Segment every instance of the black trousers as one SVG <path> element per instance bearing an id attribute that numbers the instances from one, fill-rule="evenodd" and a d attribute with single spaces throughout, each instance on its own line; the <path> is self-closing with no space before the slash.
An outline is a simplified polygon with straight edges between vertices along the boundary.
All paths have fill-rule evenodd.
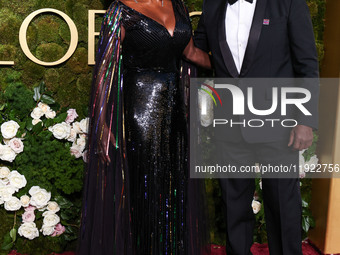
<path id="1" fill-rule="evenodd" d="M 302 207 L 298 174 L 298 170 L 295 178 L 282 178 L 262 178 L 262 184 L 265 216 L 266 222 L 270 255 L 302 255 L 302 229 L 301 225 L 302 213 Z M 255 182 L 253 178 L 220 178 L 223 199 L 225 204 L 225 211 L 227 234 L 226 250 L 228 255 L 249 255 L 253 240 L 254 214 L 251 205 L 253 198 L 255 187 Z M 298 166 L 299 160 L 299 153 L 290 149 L 287 145 L 289 140 L 287 140 L 276 142 L 251 144 L 244 141 L 236 143 L 231 142 L 215 141 L 219 158 L 223 157 L 224 164 L 230 164 L 239 168 L 247 165 L 252 166 L 256 163 L 267 165 L 288 165 L 293 164 Z"/>

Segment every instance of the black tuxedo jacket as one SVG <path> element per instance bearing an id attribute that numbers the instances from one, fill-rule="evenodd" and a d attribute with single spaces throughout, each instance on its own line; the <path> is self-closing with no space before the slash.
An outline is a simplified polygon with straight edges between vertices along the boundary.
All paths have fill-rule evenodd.
<path id="1" fill-rule="evenodd" d="M 229 78 L 313 78 L 318 78 L 318 61 L 312 25 L 308 7 L 305 0 L 257 0 L 256 6 L 245 55 L 240 73 L 237 70 L 230 50 L 226 40 L 225 27 L 225 19 L 226 9 L 228 5 L 226 0 L 205 0 L 203 6 L 203 12 L 194 35 L 195 46 L 212 54 L 212 63 L 217 77 Z M 225 128 L 225 140 L 237 141 L 241 139 L 241 132 L 244 139 L 249 142 L 267 142 L 288 139 L 290 128 L 229 128 Z M 304 106 L 312 113 L 312 117 L 291 111 L 289 116 L 284 119 L 291 118 L 298 120 L 298 124 L 307 125 L 317 130 L 318 124 L 318 104 L 319 86 L 318 82 L 311 82 L 307 79 L 304 85 L 311 93 L 313 98 Z M 271 92 L 257 93 L 255 100 L 261 105 L 266 105 L 266 99 L 270 108 Z M 227 97 L 223 102 L 228 104 L 232 99 Z M 230 112 L 225 116 L 235 118 Z M 248 114 L 247 118 L 259 118 Z"/>

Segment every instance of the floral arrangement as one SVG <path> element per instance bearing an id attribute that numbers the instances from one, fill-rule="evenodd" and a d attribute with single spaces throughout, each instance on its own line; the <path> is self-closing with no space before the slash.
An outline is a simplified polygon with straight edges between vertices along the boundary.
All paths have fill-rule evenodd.
<path id="1" fill-rule="evenodd" d="M 31 240 L 39 236 L 39 231 L 34 221 L 36 217 L 34 212 L 36 209 L 42 212 L 43 219 L 43 223 L 40 229 L 44 236 L 58 236 L 65 232 L 65 227 L 60 224 L 60 217 L 56 214 L 60 209 L 59 205 L 54 201 L 50 201 L 51 197 L 51 193 L 37 186 L 30 187 L 29 196 L 25 194 L 19 198 L 13 195 L 28 184 L 24 175 L 22 175 L 15 170 L 11 171 L 6 167 L 0 167 L 0 205 L 4 205 L 5 211 L 15 212 L 14 221 L 14 225 L 9 233 L 10 239 L 5 240 L 3 244 L 3 248 L 11 248 L 15 242 L 17 233 L 21 236 Z M 21 213 L 22 222 L 17 231 L 16 224 L 16 215 Z"/>
<path id="2" fill-rule="evenodd" d="M 41 253 L 60 252 L 77 238 L 79 228 L 80 208 L 81 204 L 80 197 L 84 164 L 79 158 L 86 159 L 86 144 L 88 129 L 88 119 L 86 118 L 76 121 L 79 116 L 76 110 L 72 108 L 63 108 L 53 99 L 53 95 L 45 87 L 43 82 L 32 91 L 17 83 L 10 84 L 0 96 L 0 206 L 0 217 L 4 218 L 0 234 L 2 238 L 2 250 L 8 251 L 14 248 L 23 253 L 31 253 L 41 249 Z M 46 243 L 45 238 L 51 238 Z M 52 193 L 55 198 L 51 201 Z M 86 112 L 80 115 L 87 116 Z"/>
<path id="3" fill-rule="evenodd" d="M 13 162 L 13 161 L 19 153 L 23 152 L 24 145 L 21 139 L 16 137 L 15 136 L 20 126 L 19 126 L 17 122 L 11 120 L 11 121 L 6 122 L 1 125 L 1 133 L 5 144 L 0 144 L 0 160 L 6 161 Z"/>
<path id="4" fill-rule="evenodd" d="M 67 112 L 68 114 L 65 122 L 59 123 L 53 126 L 51 126 L 48 130 L 52 132 L 55 138 L 60 139 L 60 140 L 65 139 L 70 142 L 72 142 L 72 145 L 70 149 L 71 154 L 77 158 L 83 157 L 83 160 L 86 161 L 86 151 L 84 151 L 86 144 L 87 135 L 88 131 L 88 118 L 82 119 L 79 123 L 78 121 L 74 122 L 74 121 L 78 116 L 75 109 L 69 109 Z"/>
<path id="5" fill-rule="evenodd" d="M 74 120 L 78 117 L 76 110 L 71 108 L 67 110 L 67 116 L 65 121 L 61 122 L 47 128 L 51 132 L 52 132 L 54 137 L 61 140 L 65 139 L 68 141 L 73 143 L 70 149 L 71 154 L 77 158 L 79 158 L 85 155 L 84 150 L 86 145 L 86 141 L 88 130 L 88 118 L 83 119 L 79 122 Z M 35 107 L 31 113 L 32 120 L 32 124 L 36 126 L 39 122 L 43 126 L 44 124 L 41 119 L 44 115 L 48 119 L 54 119 L 56 116 L 56 112 L 51 109 L 49 105 L 39 102 L 37 107 Z M 85 159 L 85 157 L 82 158 Z"/>

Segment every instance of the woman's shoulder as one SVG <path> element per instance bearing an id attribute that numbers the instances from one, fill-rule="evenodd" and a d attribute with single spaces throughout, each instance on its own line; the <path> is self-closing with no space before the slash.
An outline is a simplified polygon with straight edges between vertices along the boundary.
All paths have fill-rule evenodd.
<path id="1" fill-rule="evenodd" d="M 123 21 L 124 21 L 127 13 L 131 11 L 130 10 L 128 7 L 129 6 L 125 4 L 125 1 L 128 5 L 128 2 L 131 0 L 124 0 L 124 2 L 119 0 L 113 0 L 110 5 L 106 11 L 105 17 L 111 20 L 113 18 L 111 17 L 116 17 Z"/>

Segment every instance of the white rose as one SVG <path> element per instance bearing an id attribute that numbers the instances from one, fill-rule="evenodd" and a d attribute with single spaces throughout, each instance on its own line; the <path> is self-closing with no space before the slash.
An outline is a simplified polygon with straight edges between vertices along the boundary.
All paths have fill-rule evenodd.
<path id="1" fill-rule="evenodd" d="M 86 136 L 81 136 L 77 139 L 76 143 L 79 147 L 79 149 L 80 147 L 82 152 L 85 148 L 86 144 Z"/>
<path id="2" fill-rule="evenodd" d="M 74 158 L 79 158 L 83 156 L 83 152 L 82 154 L 83 149 L 82 147 L 77 145 L 78 144 L 73 144 L 70 149 L 71 156 L 72 155 L 76 157 Z"/>
<path id="3" fill-rule="evenodd" d="M 77 121 L 72 123 L 72 127 L 78 135 L 79 132 L 80 133 L 82 133 L 82 131 L 80 127 L 80 122 Z"/>
<path id="4" fill-rule="evenodd" d="M 7 145 L 8 145 L 8 144 L 11 139 L 3 139 L 4 144 Z"/>
<path id="5" fill-rule="evenodd" d="M 77 134 L 77 133 L 74 128 L 71 128 L 70 136 L 67 138 L 68 141 L 73 142 L 76 140 Z"/>
<path id="6" fill-rule="evenodd" d="M 41 108 L 37 107 L 35 107 L 31 113 L 31 117 L 34 119 L 40 119 L 44 114 L 43 110 Z"/>
<path id="7" fill-rule="evenodd" d="M 254 200 L 253 199 L 252 204 L 253 213 L 256 214 L 261 210 L 261 203 L 258 201 Z"/>
<path id="8" fill-rule="evenodd" d="M 28 207 L 30 203 L 30 197 L 28 195 L 24 195 L 20 197 L 20 201 L 22 206 L 24 207 Z"/>
<path id="9" fill-rule="evenodd" d="M 5 186 L 1 186 L 0 189 L 0 198 L 1 196 L 4 201 L 9 201 L 12 197 L 12 195 L 16 192 L 16 188 L 11 185 L 7 185 Z"/>
<path id="10" fill-rule="evenodd" d="M 42 119 L 32 119 L 32 125 L 35 125 L 39 123 L 40 121 L 42 126 L 43 125 L 42 121 L 40 120 Z"/>
<path id="11" fill-rule="evenodd" d="M 20 200 L 16 197 L 13 197 L 13 196 L 7 201 L 5 201 L 4 208 L 8 211 L 16 211 L 20 209 L 21 208 L 21 204 Z"/>
<path id="12" fill-rule="evenodd" d="M 15 191 L 17 191 L 22 188 L 26 186 L 27 182 L 25 177 L 26 176 L 22 175 L 15 170 L 11 171 L 11 172 L 8 177 L 10 184 L 16 188 L 17 190 Z"/>
<path id="13" fill-rule="evenodd" d="M 87 134 L 83 133 L 81 133 L 80 135 L 79 133 L 79 138 L 84 139 L 86 140 L 87 138 Z"/>
<path id="14" fill-rule="evenodd" d="M 48 202 L 47 206 L 47 210 L 55 213 L 59 211 L 60 209 L 59 205 L 55 202 L 53 201 L 49 201 L 51 202 Z"/>
<path id="15" fill-rule="evenodd" d="M 43 220 L 43 224 L 46 226 L 54 226 L 60 222 L 60 219 L 58 215 L 53 212 L 49 211 L 45 211 L 43 214 L 44 219 Z"/>
<path id="16" fill-rule="evenodd" d="M 89 123 L 89 118 L 84 118 L 86 119 L 81 120 L 79 126 L 80 124 L 80 129 L 81 129 L 83 133 L 88 133 Z"/>
<path id="17" fill-rule="evenodd" d="M 56 226 L 49 226 L 43 225 L 41 230 L 40 231 L 44 234 L 42 235 L 48 236 L 52 235 L 54 233 L 55 227 Z"/>
<path id="18" fill-rule="evenodd" d="M 316 155 L 313 155 L 310 159 L 310 160 L 306 162 L 304 158 L 303 154 L 305 150 L 303 150 L 299 152 L 299 177 L 301 178 L 305 178 L 306 174 L 306 170 L 308 173 L 308 171 L 316 168 L 319 160 Z"/>
<path id="19" fill-rule="evenodd" d="M 19 227 L 18 232 L 20 236 L 24 236 L 24 237 L 29 239 L 32 240 L 37 237 L 39 236 L 39 232 L 37 228 L 36 229 L 36 224 L 33 222 L 26 222 L 28 223 L 24 223 Z"/>
<path id="20" fill-rule="evenodd" d="M 311 166 L 312 169 L 313 166 L 316 167 L 318 163 L 319 160 L 317 156 L 315 155 L 313 155 L 310 159 L 310 160 L 305 163 Z"/>
<path id="21" fill-rule="evenodd" d="M 46 118 L 50 119 L 54 119 L 56 116 L 56 112 L 52 110 L 50 110 L 45 113 Z"/>
<path id="22" fill-rule="evenodd" d="M 13 162 L 16 156 L 16 154 L 12 149 L 12 148 L 7 145 L 1 145 L 0 143 L 0 159 L 4 161 Z"/>
<path id="23" fill-rule="evenodd" d="M 301 150 L 303 151 L 299 151 L 299 177 L 301 178 L 305 178 L 306 173 L 305 172 L 305 160 L 303 154 L 303 152 L 306 150 Z"/>
<path id="24" fill-rule="evenodd" d="M 50 130 L 53 134 L 55 138 L 60 139 L 65 139 L 69 137 L 71 133 L 71 126 L 68 124 L 64 122 L 56 124 L 52 127 L 49 127 L 49 132 Z"/>
<path id="25" fill-rule="evenodd" d="M 9 185 L 9 181 L 8 178 L 2 178 L 4 179 L 0 179 L 0 187 L 7 186 L 8 183 Z"/>
<path id="26" fill-rule="evenodd" d="M 0 178 L 4 178 L 8 177 L 8 176 L 10 172 L 9 168 L 5 167 L 0 167 Z"/>
<path id="27" fill-rule="evenodd" d="M 0 197 L 0 205 L 4 204 L 4 199 L 3 201 L 2 197 Z"/>
<path id="28" fill-rule="evenodd" d="M 31 200 L 30 204 L 38 208 L 38 209 L 42 208 L 47 205 L 47 204 L 51 197 L 51 193 L 46 191 L 46 190 L 41 188 L 37 186 L 33 186 L 29 191 L 29 193 L 31 196 Z"/>
<path id="29" fill-rule="evenodd" d="M 13 138 L 16 134 L 20 126 L 19 127 L 18 123 L 12 120 L 6 122 L 1 125 L 1 131 L 3 138 L 8 139 L 9 139 Z"/>
<path id="30" fill-rule="evenodd" d="M 43 113 L 45 113 L 50 110 L 50 108 L 47 104 L 40 102 L 38 104 L 38 108 L 40 108 L 41 109 Z"/>
<path id="31" fill-rule="evenodd" d="M 9 141 L 8 145 L 14 152 L 18 154 L 19 153 L 23 152 L 24 148 L 24 146 L 22 140 L 18 138 L 13 138 Z"/>

